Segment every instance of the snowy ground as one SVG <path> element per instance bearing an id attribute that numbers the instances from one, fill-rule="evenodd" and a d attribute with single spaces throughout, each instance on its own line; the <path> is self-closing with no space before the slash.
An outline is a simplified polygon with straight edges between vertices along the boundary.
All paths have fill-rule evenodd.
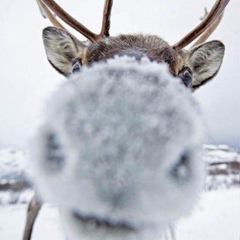
<path id="1" fill-rule="evenodd" d="M 233 190 L 228 190 L 204 193 L 198 205 L 197 209 L 193 212 L 191 217 L 181 220 L 177 226 L 176 236 L 177 240 L 239 240 L 240 234 L 240 229 L 239 225 L 240 221 L 240 206 L 239 201 L 240 193 L 238 188 Z M 20 240 L 23 233 L 24 223 L 26 215 L 26 205 L 16 205 L 14 206 L 0 207 L 0 240 Z M 58 217 L 58 213 L 56 208 L 49 205 L 45 205 L 40 214 L 37 220 L 33 235 L 33 240 L 65 240 L 61 224 Z"/>
<path id="2" fill-rule="evenodd" d="M 177 239 L 182 240 L 239 240 L 240 234 L 240 229 L 239 225 L 240 219 L 240 189 L 236 186 L 226 189 L 232 183 L 228 181 L 226 187 L 226 177 L 221 176 L 216 182 L 214 190 L 203 193 L 200 201 L 195 210 L 190 217 L 181 220 L 176 227 L 177 231 L 176 233 Z M 1 150 L 0 155 L 0 240 L 20 240 L 22 236 L 25 223 L 27 204 L 18 204 L 21 202 L 28 202 L 33 193 L 28 185 L 28 189 L 17 196 L 12 196 L 8 193 L 1 192 L 1 187 L 6 182 L 14 183 L 27 179 L 25 172 L 27 168 L 26 157 L 26 153 L 21 151 L 7 150 Z M 61 224 L 59 220 L 57 210 L 54 206 L 48 205 L 44 205 L 37 220 L 33 235 L 33 240 L 65 240 Z M 205 146 L 206 154 L 203 159 L 208 162 L 215 163 L 218 161 L 231 162 L 235 161 L 239 163 L 240 159 L 239 152 L 224 146 L 209 146 Z M 211 175 L 206 182 L 208 183 L 214 180 Z M 239 169 L 237 169 L 238 173 L 233 180 L 239 179 Z M 13 205 L 15 199 L 18 203 Z M 220 170 L 225 169 L 221 166 Z"/>

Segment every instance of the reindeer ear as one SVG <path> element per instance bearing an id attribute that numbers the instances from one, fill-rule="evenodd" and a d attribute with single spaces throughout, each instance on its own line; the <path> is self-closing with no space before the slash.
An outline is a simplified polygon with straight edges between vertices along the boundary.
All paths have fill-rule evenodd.
<path id="1" fill-rule="evenodd" d="M 222 63 L 223 58 L 225 49 L 225 46 L 219 41 L 211 41 L 206 43 L 205 43 L 194 48 L 189 51 L 186 55 L 188 59 L 187 60 L 187 61 L 193 72 L 193 79 L 192 88 L 195 89 L 199 88 L 201 86 L 213 78 L 218 72 Z"/>
<path id="2" fill-rule="evenodd" d="M 68 76 L 72 71 L 72 61 L 83 53 L 83 49 L 87 46 L 81 42 L 76 38 L 72 35 L 65 31 L 55 27 L 48 27 L 43 30 L 43 40 L 47 56 L 48 59 L 50 63 L 57 71 L 66 76 Z"/>

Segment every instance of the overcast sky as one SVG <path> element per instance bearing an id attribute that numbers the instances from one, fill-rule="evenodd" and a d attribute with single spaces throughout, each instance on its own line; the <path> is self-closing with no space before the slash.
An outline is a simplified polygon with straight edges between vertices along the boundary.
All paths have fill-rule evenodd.
<path id="1" fill-rule="evenodd" d="M 63 82 L 64 78 L 54 71 L 47 61 L 44 50 L 41 37 L 42 29 L 51 24 L 40 16 L 35 0 L 27 0 L 17 1 L 1 0 L 0 5 L 1 10 L 0 19 L 0 138 L 0 148 L 7 147 L 25 148 L 29 136 L 41 119 L 42 115 L 41 110 L 46 98 Z M 203 112 L 209 140 L 205 142 L 217 144 L 228 144 L 235 147 L 240 148 L 240 44 L 240 0 L 231 0 L 221 24 L 210 39 L 220 39 L 226 46 L 226 53 L 221 70 L 215 79 L 195 93 Z M 176 42 L 199 22 L 199 17 L 203 15 L 205 5 L 209 8 L 214 4 L 214 0 L 193 1 L 189 0 L 173 0 L 169 1 L 159 0 L 115 0 L 113 9 L 111 31 L 112 36 L 121 33 L 146 33 L 159 35 L 171 44 Z M 102 11 L 104 1 L 94 0 L 58 0 L 60 4 L 75 17 L 94 31 L 99 31 Z M 85 39 L 81 36 L 77 35 L 81 39 Z"/>

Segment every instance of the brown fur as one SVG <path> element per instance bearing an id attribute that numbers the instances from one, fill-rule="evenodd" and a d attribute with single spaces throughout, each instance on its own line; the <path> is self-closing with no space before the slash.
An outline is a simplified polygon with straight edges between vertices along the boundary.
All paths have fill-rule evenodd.
<path id="1" fill-rule="evenodd" d="M 47 27 L 43 32 L 43 38 L 45 47 L 49 62 L 61 73 L 68 77 L 72 72 L 72 64 L 74 60 L 78 58 L 83 65 L 90 65 L 95 62 L 104 61 L 117 55 L 125 55 L 134 56 L 137 60 L 145 56 L 151 60 L 160 63 L 165 62 L 169 64 L 169 70 L 174 76 L 178 76 L 181 71 L 184 67 L 190 68 L 192 72 L 192 84 L 191 86 L 193 90 L 198 88 L 210 80 L 216 75 L 220 68 L 224 54 L 225 46 L 219 41 L 213 41 L 204 43 L 189 50 L 185 50 L 177 51 L 165 41 L 156 35 L 145 35 L 139 34 L 133 35 L 129 34 L 125 35 L 121 35 L 114 37 L 107 37 L 92 43 L 81 42 L 69 33 L 63 30 L 53 27 Z"/>
<path id="2" fill-rule="evenodd" d="M 132 52 L 137 52 L 149 58 L 150 60 L 158 62 L 165 62 L 169 64 L 170 70 L 175 77 L 184 66 L 184 62 L 181 56 L 166 42 L 159 37 L 154 35 L 143 35 L 139 34 L 137 35 L 120 35 L 116 37 L 112 37 L 105 39 L 99 41 L 91 44 L 87 49 L 83 57 L 83 64 L 90 65 L 94 62 L 104 61 L 117 55 L 126 55 Z"/>

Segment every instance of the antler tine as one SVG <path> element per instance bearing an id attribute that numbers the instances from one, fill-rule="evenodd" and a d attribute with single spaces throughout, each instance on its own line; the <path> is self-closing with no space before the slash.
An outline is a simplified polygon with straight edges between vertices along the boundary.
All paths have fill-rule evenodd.
<path id="1" fill-rule="evenodd" d="M 231 0 L 217 0 L 214 5 L 213 7 L 205 19 L 195 28 L 178 42 L 175 44 L 174 44 L 173 48 L 177 51 L 178 51 L 185 47 L 198 37 L 214 23 L 214 22 L 223 12 L 225 8 L 230 1 Z"/>
<path id="2" fill-rule="evenodd" d="M 47 17 L 54 26 L 62 29 L 67 31 L 66 28 L 65 29 L 62 25 L 51 12 L 47 7 L 41 0 L 37 0 L 37 2 L 39 6 L 41 12 L 43 16 L 43 17 Z"/>
<path id="3" fill-rule="evenodd" d="M 205 42 L 209 37 L 215 30 L 217 28 L 223 17 L 224 11 L 213 24 L 205 31 L 193 45 L 192 47 L 194 47 Z"/>
<path id="4" fill-rule="evenodd" d="M 37 3 L 41 14 L 43 17 L 43 18 L 47 18 L 47 17 L 40 3 L 41 0 L 36 0 Z"/>
<path id="5" fill-rule="evenodd" d="M 70 26 L 79 32 L 92 42 L 95 42 L 99 37 L 100 36 L 96 34 L 91 31 L 72 17 L 65 11 L 53 0 L 40 0 L 44 3 L 61 19 Z"/>
<path id="6" fill-rule="evenodd" d="M 103 14 L 102 28 L 100 33 L 99 36 L 102 37 L 106 37 L 104 36 L 108 37 L 109 36 L 110 24 L 110 19 L 111 13 L 113 2 L 113 0 L 106 0 L 105 3 Z"/>

